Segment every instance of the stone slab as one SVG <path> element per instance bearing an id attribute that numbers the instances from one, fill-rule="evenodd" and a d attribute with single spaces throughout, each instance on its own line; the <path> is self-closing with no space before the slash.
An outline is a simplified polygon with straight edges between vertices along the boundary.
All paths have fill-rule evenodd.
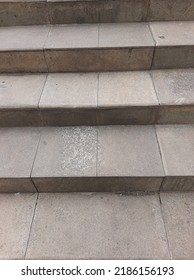
<path id="1" fill-rule="evenodd" d="M 32 173 L 32 177 L 96 177 L 96 167 L 97 145 L 97 129 L 92 127 L 66 127 L 64 128 L 45 128 L 42 130 L 42 134 L 40 143 Z"/>
<path id="2" fill-rule="evenodd" d="M 194 70 L 192 69 L 176 69 L 174 70 L 158 70 L 152 71 L 152 75 L 156 90 L 159 101 L 161 105 L 189 105 L 194 104 Z"/>
<path id="3" fill-rule="evenodd" d="M 0 259 L 18 259 L 20 260 L 25 258 L 25 254 L 33 216 L 34 209 L 37 197 L 37 194 L 0 194 Z"/>
<path id="4" fill-rule="evenodd" d="M 106 127 L 100 127 L 98 131 L 98 161 L 97 172 L 98 176 L 112 176 L 141 177 L 163 177 L 164 174 L 157 141 L 154 127 L 150 126 L 108 126 Z"/>
<path id="5" fill-rule="evenodd" d="M 99 27 L 99 47 L 101 48 L 128 47 L 154 47 L 155 43 L 152 37 L 148 24 L 144 23 L 123 23 L 117 24 L 111 23 L 109 24 L 100 24 Z"/>
<path id="6" fill-rule="evenodd" d="M 45 44 L 45 49 L 58 49 L 87 48 L 94 48 L 98 47 L 98 25 L 85 24 L 83 25 L 75 25 L 71 24 L 73 25 L 60 25 L 52 26 Z"/>
<path id="7" fill-rule="evenodd" d="M 162 193 L 161 196 L 162 207 L 164 215 L 164 221 L 166 225 L 166 229 L 169 242 L 170 251 L 171 253 L 172 259 L 178 259 L 180 260 L 185 259 L 190 260 L 194 260 L 194 242 L 193 238 L 194 232 L 194 222 L 193 218 L 194 214 L 194 192 L 189 192 L 187 193 Z"/>
<path id="8" fill-rule="evenodd" d="M 160 204 L 157 195 L 136 197 L 130 196 L 123 196 L 111 194 L 64 194 L 40 194 L 27 252 L 27 259 L 140 259 L 169 259 L 164 227 L 161 214 Z"/>
<path id="9" fill-rule="evenodd" d="M 151 106 L 158 105 L 157 98 L 149 72 L 144 71 L 137 71 L 139 72 L 133 71 L 135 72 L 122 72 L 100 73 L 99 78 L 98 103 L 98 107 L 121 106 Z"/>
<path id="10" fill-rule="evenodd" d="M 35 156 L 39 140 L 40 135 L 39 134 L 39 129 L 29 128 L 0 128 L 0 156 L 1 160 L 0 165 L 0 178 L 3 179 L 24 179 L 22 178 L 28 179 L 31 186 L 32 191 L 34 191 L 34 186 L 31 181 L 30 177 Z M 0 187 L 5 193 L 5 183 L 2 179 L 0 182 Z"/>
<path id="11" fill-rule="evenodd" d="M 167 47 L 174 46 L 193 46 L 194 44 L 194 21 L 189 21 L 187 22 L 156 22 L 150 23 L 150 25 L 154 38 L 156 42 L 156 46 L 169 46 Z M 176 36 L 173 35 L 176 34 Z"/>
<path id="12" fill-rule="evenodd" d="M 0 47 L 0 51 L 5 51 L 28 50 L 42 50 L 46 39 L 48 35 L 50 27 L 45 25 L 39 26 L 21 26 L 5 27 L 1 27 L 0 30 L 0 39 L 1 43 Z"/>
<path id="13" fill-rule="evenodd" d="M 184 21 L 194 20 L 194 2 L 191 0 L 151 0 L 150 2 L 147 19 L 149 21 L 173 21 L 171 20 L 177 21 L 186 20 Z"/>
<path id="14" fill-rule="evenodd" d="M 49 74 L 47 79 L 41 99 L 39 105 L 40 108 L 64 108 L 89 107 L 89 108 L 93 107 L 97 107 L 97 97 L 98 77 L 98 73 L 77 74 L 73 74 L 67 73 L 69 74 Z"/>
<path id="15" fill-rule="evenodd" d="M 166 125 L 163 126 L 157 126 L 157 133 L 161 151 L 165 170 L 165 174 L 168 176 L 193 176 L 194 174 L 194 140 L 193 142 L 194 136 L 194 125 L 172 125 L 174 126 Z"/>
<path id="16" fill-rule="evenodd" d="M 43 90 L 44 84 L 46 80 L 46 75 L 42 74 L 38 74 L 40 75 L 0 75 L 0 108 L 6 108 L 4 109 L 13 108 L 37 108 L 41 94 Z"/>

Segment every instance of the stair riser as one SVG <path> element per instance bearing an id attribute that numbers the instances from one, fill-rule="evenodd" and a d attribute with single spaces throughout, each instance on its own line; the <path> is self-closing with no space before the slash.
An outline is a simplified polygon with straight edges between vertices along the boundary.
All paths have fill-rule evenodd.
<path id="1" fill-rule="evenodd" d="M 31 109 L 31 110 L 23 108 L 15 110 L 16 109 L 6 109 L 0 110 L 0 127 L 7 127 L 38 126 L 74 126 L 85 125 L 89 126 L 98 125 L 138 125 L 161 124 L 194 124 L 194 106 L 189 105 L 171 106 L 164 106 L 160 105 L 155 107 L 144 106 L 144 107 L 113 108 L 95 109 L 86 109 L 82 108 L 78 109 L 46 109 L 42 110 L 38 109 Z"/>
<path id="2" fill-rule="evenodd" d="M 28 51 L 4 51 L 0 52 L 0 73 L 35 72 L 41 73 L 72 72 L 95 72 L 141 70 L 160 69 L 186 68 L 190 68 L 194 67 L 194 46 L 178 46 L 173 47 L 161 47 L 123 48 L 101 49 L 84 49 L 62 50 Z"/>
<path id="3" fill-rule="evenodd" d="M 23 178 L 0 178 L 0 193 L 15 193 L 19 192 L 28 193 L 33 193 L 37 192 L 44 193 L 83 192 L 110 192 L 117 193 L 140 192 L 148 192 L 185 191 L 194 191 L 194 177 L 186 177 L 167 177 L 163 178 L 157 177 L 156 178 L 152 177 L 133 177 L 129 178 L 125 177 L 109 177 L 105 178 L 101 177 L 79 178 L 74 177 L 74 178 Z"/>
<path id="4" fill-rule="evenodd" d="M 99 1 L 75 1 L 53 2 L 40 1 L 24 2 L 0 2 L 0 10 L 2 11 L 0 15 L 0 26 L 21 25 L 28 25 L 45 24 L 49 23 L 54 24 L 77 23 L 89 23 L 112 22 L 130 22 L 151 21 L 190 20 L 194 20 L 194 3 L 190 0 L 175 0 L 171 1 L 167 0 L 159 1 L 161 0 L 121 0 L 115 0 Z"/>

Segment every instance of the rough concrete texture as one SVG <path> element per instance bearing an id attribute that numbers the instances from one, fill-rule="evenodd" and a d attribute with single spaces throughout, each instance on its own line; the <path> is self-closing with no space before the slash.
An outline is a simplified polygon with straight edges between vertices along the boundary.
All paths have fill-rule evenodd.
<path id="1" fill-rule="evenodd" d="M 78 125 L 87 126 L 96 125 L 98 124 L 97 117 L 97 111 L 93 108 L 57 108 L 59 109 L 53 108 L 49 109 L 43 108 L 41 111 L 41 117 L 44 126 L 80 126 Z"/>
<path id="2" fill-rule="evenodd" d="M 166 21 L 164 20 L 170 21 L 175 20 L 173 21 L 188 20 L 194 20 L 194 2 L 191 0 L 150 0 L 150 2 L 147 19 L 149 21 Z"/>
<path id="3" fill-rule="evenodd" d="M 156 121 L 157 124 L 194 124 L 194 105 L 188 104 L 186 105 L 167 105 L 159 106 L 158 109 Z"/>
<path id="4" fill-rule="evenodd" d="M 194 66 L 194 47 L 192 46 L 177 46 L 171 47 L 167 46 L 169 47 L 156 47 L 153 59 L 152 69 L 165 69 L 184 68 L 193 68 Z"/>
<path id="5" fill-rule="evenodd" d="M 167 235 L 169 242 L 170 253 L 173 259 L 189 259 L 194 260 L 194 242 L 193 238 L 194 232 L 194 222 L 193 218 L 194 214 L 194 192 L 188 193 L 161 193 L 162 210 L 164 214 L 164 221 L 166 225 Z"/>
<path id="6" fill-rule="evenodd" d="M 0 72 L 3 73 L 10 73 L 33 72 L 31 73 L 47 72 L 47 67 L 43 51 L 3 51 L 5 52 L 0 52 Z"/>
<path id="7" fill-rule="evenodd" d="M 9 1 L 6 1 L 0 2 L 0 8 L 1 12 L 0 17 L 0 26 L 25 25 L 30 25 L 45 24 L 49 23 L 46 6 L 46 0 L 39 0 L 33 1 L 35 0 L 25 1 L 18 1 L 13 0 Z"/>
<path id="8" fill-rule="evenodd" d="M 122 3 L 118 0 L 101 1 L 95 0 L 97 1 L 61 1 L 59 2 L 51 0 L 52 1 L 48 1 L 48 6 L 50 18 L 51 23 L 86 23 L 109 22 L 123 22 L 140 21 L 144 19 L 146 14 L 148 0 L 136 0 L 135 5 L 133 0 L 122 0 Z"/>
<path id="9" fill-rule="evenodd" d="M 0 5 L 1 14 L 0 15 L 0 26 L 9 25 L 24 25 L 45 24 L 49 23 L 54 24 L 65 24 L 76 23 L 81 24 L 85 23 L 122 22 L 159 21 L 167 21 L 194 20 L 194 4 L 192 0 L 134 0 L 108 0 L 104 1 L 94 0 L 86 0 L 88 1 L 80 0 L 67 0 L 47 0 L 24 0 L 20 1 L 10 0 L 5 1 L 1 0 Z"/>
<path id="10" fill-rule="evenodd" d="M 58 194 L 40 194 L 27 252 L 27 259 L 145 259 L 165 259 L 169 257 L 164 227 L 162 219 L 159 200 L 157 195 L 151 196 L 134 197 L 106 194 L 68 194 L 64 195 Z"/>
<path id="11" fill-rule="evenodd" d="M 32 222 L 33 216 L 37 195 L 35 194 L 21 194 L 0 194 L 0 259 L 24 259 L 25 257 L 26 250 Z"/>

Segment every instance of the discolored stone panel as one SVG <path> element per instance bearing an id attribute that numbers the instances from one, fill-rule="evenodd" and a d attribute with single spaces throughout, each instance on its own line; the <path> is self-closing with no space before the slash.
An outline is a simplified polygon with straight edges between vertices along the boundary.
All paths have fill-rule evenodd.
<path id="1" fill-rule="evenodd" d="M 65 127 L 63 128 L 47 128 L 43 129 L 42 134 L 41 140 L 32 173 L 32 177 L 36 185 L 36 178 L 53 178 L 53 186 L 55 182 L 55 178 L 64 177 L 96 177 L 96 167 L 97 145 L 97 129 L 92 127 Z"/>

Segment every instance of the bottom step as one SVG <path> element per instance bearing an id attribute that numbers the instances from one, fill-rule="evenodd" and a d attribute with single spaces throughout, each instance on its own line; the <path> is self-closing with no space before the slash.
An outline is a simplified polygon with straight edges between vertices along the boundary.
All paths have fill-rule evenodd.
<path id="1" fill-rule="evenodd" d="M 156 191 L 181 190 L 194 190 L 194 125 L 174 125 L 172 126 L 113 126 L 91 127 L 70 127 L 26 128 L 0 128 L 0 192 L 104 192 Z"/>
<path id="2" fill-rule="evenodd" d="M 194 225 L 193 221 L 194 211 L 194 193 L 169 193 L 141 196 L 128 196 L 102 193 L 96 194 L 87 193 L 85 194 L 78 193 L 74 194 L 0 194 L 0 259 L 113 259 L 194 259 Z"/>

